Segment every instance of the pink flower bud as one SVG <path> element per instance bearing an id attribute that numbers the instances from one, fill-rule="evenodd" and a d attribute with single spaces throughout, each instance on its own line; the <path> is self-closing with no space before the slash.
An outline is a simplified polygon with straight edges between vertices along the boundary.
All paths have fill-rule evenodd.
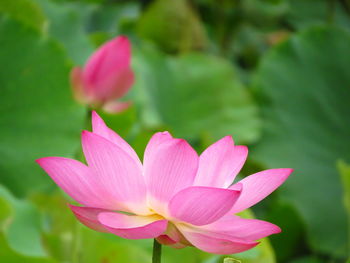
<path id="1" fill-rule="evenodd" d="M 119 36 L 103 44 L 88 60 L 83 68 L 77 67 L 73 68 L 71 72 L 71 83 L 75 98 L 80 102 L 88 105 L 94 108 L 101 107 L 109 112 L 118 112 L 127 108 L 130 103 L 116 101 L 127 93 L 134 81 L 134 74 L 130 66 L 131 49 L 129 40 L 123 36 Z"/>

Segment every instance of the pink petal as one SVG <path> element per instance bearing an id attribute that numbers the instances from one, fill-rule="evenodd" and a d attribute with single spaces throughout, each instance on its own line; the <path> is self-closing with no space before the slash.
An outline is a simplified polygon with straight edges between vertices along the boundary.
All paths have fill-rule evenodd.
<path id="1" fill-rule="evenodd" d="M 119 72 L 119 71 L 129 67 L 130 63 L 131 53 L 131 47 L 130 43 L 126 37 L 121 36 L 113 39 L 109 41 L 104 44 L 96 51 L 93 54 L 86 63 L 84 70 L 84 74 L 85 82 L 90 83 L 97 85 L 102 81 L 110 76 Z"/>
<path id="2" fill-rule="evenodd" d="M 250 249 L 254 247 L 260 243 L 258 242 L 251 242 L 239 239 L 235 239 L 229 236 L 223 235 L 220 237 L 215 236 L 211 236 L 210 233 L 201 233 L 196 231 L 190 230 L 192 228 L 184 227 L 179 228 L 188 241 L 192 243 L 196 247 L 204 251 L 209 253 L 220 254 L 228 254 L 239 253 Z"/>
<path id="3" fill-rule="evenodd" d="M 212 233 L 211 235 L 215 235 L 215 233 L 220 234 L 218 235 L 224 234 L 230 236 L 234 238 L 238 238 L 247 240 L 252 241 L 257 240 L 263 238 L 272 234 L 280 233 L 281 229 L 277 226 L 271 223 L 265 221 L 254 219 L 245 219 L 238 216 L 232 215 L 226 215 L 213 223 L 202 227 L 201 228 Z"/>
<path id="4" fill-rule="evenodd" d="M 272 169 L 263 171 L 249 176 L 245 178 L 238 182 L 243 185 L 242 193 L 232 209 L 231 213 L 237 213 L 252 206 L 260 201 L 270 194 L 282 184 L 288 177 L 293 171 L 293 169 L 285 168 L 279 169 Z M 236 185 L 231 186 L 230 189 L 235 189 Z"/>
<path id="5" fill-rule="evenodd" d="M 125 37 L 118 37 L 103 45 L 94 53 L 86 64 L 83 74 L 83 81 L 86 92 L 93 100 L 92 102 L 97 105 L 119 98 L 126 93 L 134 82 L 134 74 L 130 67 L 130 62 L 131 50 L 129 40 Z"/>
<path id="6" fill-rule="evenodd" d="M 168 225 L 166 231 L 161 235 L 157 237 L 157 241 L 162 244 L 165 245 L 167 245 L 176 248 L 181 248 L 191 245 L 183 236 L 182 234 L 176 227 L 173 223 L 168 223 Z"/>
<path id="7" fill-rule="evenodd" d="M 138 156 L 132 147 L 123 139 L 115 132 L 107 126 L 101 117 L 94 111 L 92 113 L 92 128 L 94 133 L 101 136 L 117 145 L 120 148 L 126 152 L 131 157 L 132 157 L 135 162 L 140 166 L 139 169 L 142 169 L 142 165 L 140 161 Z"/>
<path id="8" fill-rule="evenodd" d="M 194 225 L 204 225 L 209 224 L 217 220 L 228 213 L 240 195 L 240 191 L 238 191 L 227 189 L 196 186 L 195 186 L 193 187 L 189 187 L 178 192 L 171 200 L 169 204 L 170 215 L 178 220 L 190 223 Z"/>
<path id="9" fill-rule="evenodd" d="M 103 213 L 101 212 L 106 212 L 109 210 L 95 208 L 87 207 L 81 207 L 70 205 L 69 205 L 71 210 L 80 222 L 86 226 L 94 230 L 101 232 L 109 232 L 98 220 L 98 214 Z"/>
<path id="10" fill-rule="evenodd" d="M 121 237 L 129 239 L 140 239 L 155 238 L 162 234 L 166 230 L 168 222 L 159 216 L 131 216 L 123 214 L 110 212 L 106 212 L 98 215 L 98 219 L 100 223 L 112 233 Z"/>
<path id="11" fill-rule="evenodd" d="M 163 245 L 172 245 L 178 243 L 172 239 L 167 235 L 161 235 L 156 238 L 159 243 Z"/>
<path id="12" fill-rule="evenodd" d="M 173 138 L 169 132 L 165 131 L 166 132 L 158 132 L 154 134 L 148 143 L 145 150 L 143 163 L 147 163 L 152 162 L 152 158 L 153 158 L 158 155 L 156 154 L 157 152 L 160 148 L 159 146 L 163 143 L 168 141 L 168 142 L 172 141 Z"/>
<path id="13" fill-rule="evenodd" d="M 146 204 L 146 188 L 140 165 L 128 154 L 114 143 L 96 134 L 86 131 L 84 131 L 82 135 L 82 144 L 85 157 L 90 168 L 94 170 L 97 175 L 99 180 L 106 190 L 106 192 L 111 193 L 115 198 L 116 202 L 122 203 L 128 211 L 140 214 L 150 214 Z"/>
<path id="14" fill-rule="evenodd" d="M 36 160 L 38 164 L 42 167 L 55 182 L 62 189 L 70 196 L 80 204 L 88 206 L 110 209 L 119 209 L 122 208 L 118 205 L 110 194 L 106 193 L 105 188 L 100 183 L 95 173 L 84 164 L 75 160 L 61 157 L 47 157 Z"/>
<path id="15" fill-rule="evenodd" d="M 106 102 L 110 102 L 123 96 L 126 95 L 129 90 L 134 82 L 135 78 L 134 74 L 131 68 L 125 68 L 111 75 L 107 78 L 106 78 L 98 85 L 96 87 L 97 96 L 102 100 Z"/>
<path id="16" fill-rule="evenodd" d="M 178 249 L 184 248 L 188 246 L 190 245 L 187 245 L 180 243 L 182 242 L 177 242 L 172 239 L 167 235 L 161 235 L 156 238 L 156 239 L 160 244 L 169 246 L 173 248 Z M 190 246 L 192 246 L 191 244 Z"/>
<path id="17" fill-rule="evenodd" d="M 204 151 L 201 155 L 199 161 L 199 166 L 194 185 L 203 186 L 221 187 L 226 188 L 231 184 L 236 176 L 239 172 L 243 165 L 247 157 L 248 152 L 247 147 L 243 146 L 235 146 L 231 136 L 227 136 L 213 144 Z"/>
<path id="18" fill-rule="evenodd" d="M 159 213 L 163 214 L 166 213 L 167 203 L 173 196 L 176 193 L 182 189 L 192 185 L 197 170 L 198 162 L 198 155 L 186 141 L 181 139 L 172 139 L 168 133 L 158 133 L 151 139 L 145 151 L 144 164 L 144 173 L 149 192 L 149 202 L 152 208 Z"/>

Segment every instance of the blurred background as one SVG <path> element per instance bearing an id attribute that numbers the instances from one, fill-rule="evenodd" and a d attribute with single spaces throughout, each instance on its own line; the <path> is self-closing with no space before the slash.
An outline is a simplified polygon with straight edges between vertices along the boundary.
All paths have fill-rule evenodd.
<path id="1" fill-rule="evenodd" d="M 350 0 L 145 0 L 141 1 L 101 0 L 0 0 L 0 262 L 50 263 L 67 262 L 77 263 L 150 262 L 152 240 L 125 240 L 116 236 L 94 232 L 76 221 L 66 206 L 68 199 L 34 162 L 36 158 L 47 156 L 62 156 L 74 158 L 81 156 L 80 135 L 82 129 L 90 129 L 88 109 L 73 100 L 69 83 L 69 71 L 75 65 L 83 65 L 89 56 L 100 44 L 120 34 L 128 36 L 133 44 L 133 66 L 137 81 L 125 99 L 133 101 L 133 106 L 119 115 L 101 114 L 108 124 L 131 144 L 141 157 L 147 141 L 155 131 L 169 130 L 174 136 L 187 138 L 199 153 L 206 147 L 223 136 L 231 134 L 237 144 L 248 144 L 250 152 L 248 160 L 241 173 L 242 177 L 263 169 L 289 167 L 296 170 L 281 188 L 243 216 L 268 220 L 282 227 L 282 233 L 265 240 L 255 249 L 233 256 L 245 263 L 344 263 L 349 259 L 350 218 Z M 222 262 L 224 257 L 207 254 L 192 248 L 179 250 L 164 248 L 163 262 L 211 263 Z"/>

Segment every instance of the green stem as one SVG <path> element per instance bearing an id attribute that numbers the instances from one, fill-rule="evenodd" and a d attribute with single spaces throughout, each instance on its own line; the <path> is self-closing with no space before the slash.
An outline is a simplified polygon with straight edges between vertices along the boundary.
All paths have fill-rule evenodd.
<path id="1" fill-rule="evenodd" d="M 81 226 L 79 222 L 75 222 L 75 232 L 72 247 L 73 245 L 72 254 L 72 262 L 75 263 L 79 263 L 81 258 L 81 245 L 82 247 L 81 240 L 82 242 L 81 237 L 82 233 L 81 232 Z"/>
<path id="2" fill-rule="evenodd" d="M 154 239 L 153 248 L 152 263 L 161 263 L 161 254 L 162 246 L 159 242 L 158 243 L 156 239 Z"/>

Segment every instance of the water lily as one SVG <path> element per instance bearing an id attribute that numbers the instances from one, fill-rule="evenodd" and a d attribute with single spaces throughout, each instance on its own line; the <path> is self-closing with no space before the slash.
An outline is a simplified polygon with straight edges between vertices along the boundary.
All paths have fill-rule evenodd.
<path id="1" fill-rule="evenodd" d="M 79 67 L 73 68 L 71 72 L 71 83 L 75 97 L 80 102 L 86 104 L 93 108 L 102 108 L 108 112 L 118 112 L 123 110 L 129 106 L 130 102 L 121 102 L 117 100 L 122 97 L 128 92 L 134 81 L 134 74 L 130 66 L 131 56 L 131 49 L 129 40 L 123 36 L 119 36 L 103 44 L 88 60 L 83 68 Z"/>
<path id="2" fill-rule="evenodd" d="M 193 246 L 207 252 L 219 254 L 230 254 L 244 251 L 256 246 L 261 238 L 280 232 L 280 228 L 271 223 L 255 219 L 243 219 L 235 214 L 250 207 L 263 199 L 281 185 L 291 173 L 293 169 L 271 169 L 248 176 L 236 183 L 232 183 L 246 160 L 248 151 L 245 146 L 235 146 L 231 136 L 226 136 L 209 147 L 199 156 L 185 140 L 174 138 L 167 132 L 156 133 L 150 140 L 146 148 L 142 163 L 131 146 L 105 124 L 94 111 L 92 117 L 93 132 L 82 131 L 82 145 L 87 165 L 75 160 L 61 157 L 49 157 L 38 159 L 37 162 L 64 191 L 82 206 L 70 205 L 71 210 L 83 224 L 97 231 L 106 232 L 128 239 L 140 239 L 155 238 L 159 243 L 177 248 Z"/>

